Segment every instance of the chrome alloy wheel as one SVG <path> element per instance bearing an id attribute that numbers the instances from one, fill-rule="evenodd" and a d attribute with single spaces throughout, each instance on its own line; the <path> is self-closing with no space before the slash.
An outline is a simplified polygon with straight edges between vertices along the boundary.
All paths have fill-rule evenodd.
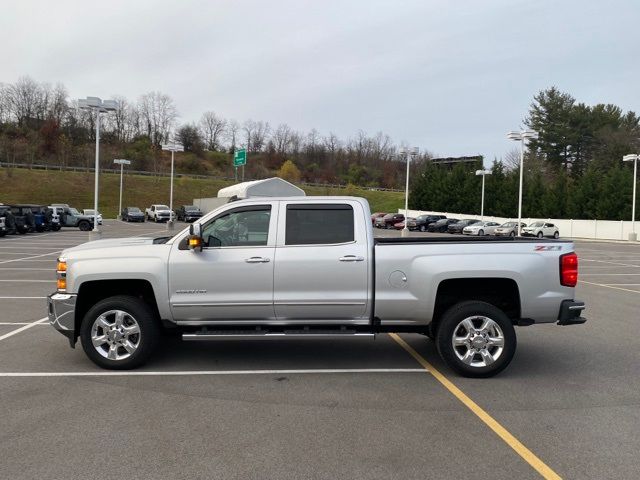
<path id="1" fill-rule="evenodd" d="M 110 310 L 103 313 L 97 317 L 92 326 L 91 333 L 91 340 L 94 347 L 99 354 L 104 357 L 111 360 L 123 360 L 130 357 L 137 350 L 141 343 L 141 337 L 140 326 L 133 316 L 126 312 L 121 310 Z"/>
<path id="2" fill-rule="evenodd" d="M 505 340 L 503 331 L 497 323 L 491 319 L 485 316 L 470 316 L 459 322 L 453 332 L 452 339 L 453 350 L 460 361 L 472 367 L 484 367 L 489 366 L 496 362 L 502 354 L 504 348 Z"/>

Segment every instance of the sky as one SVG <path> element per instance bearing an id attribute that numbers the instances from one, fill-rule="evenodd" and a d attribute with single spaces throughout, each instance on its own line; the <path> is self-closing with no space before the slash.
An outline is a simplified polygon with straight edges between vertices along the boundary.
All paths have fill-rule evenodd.
<path id="1" fill-rule="evenodd" d="M 124 96 L 132 100 L 149 91 L 165 92 L 174 99 L 182 123 L 197 121 L 202 113 L 209 110 L 241 122 L 248 119 L 268 121 L 274 127 L 283 122 L 302 132 L 315 128 L 322 134 L 333 132 L 345 139 L 360 131 L 387 133 L 398 143 L 416 146 L 437 156 L 484 155 L 487 162 L 502 157 L 515 147 L 506 137 L 506 131 L 520 128 L 536 92 L 554 85 L 586 104 L 615 103 L 625 110 L 640 111 L 640 0 L 579 1 L 569 0 L 444 0 L 349 0 L 119 1 L 22 0 L 3 4 L 0 20 L 0 82 L 10 83 L 26 75 L 38 81 L 65 84 L 72 98 Z"/>

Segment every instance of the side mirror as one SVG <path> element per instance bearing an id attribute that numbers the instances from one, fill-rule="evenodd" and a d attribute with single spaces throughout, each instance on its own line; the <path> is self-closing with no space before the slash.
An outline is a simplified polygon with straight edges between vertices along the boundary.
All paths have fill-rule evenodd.
<path id="1" fill-rule="evenodd" d="M 188 248 L 193 251 L 202 251 L 204 242 L 201 233 L 201 225 L 198 223 L 194 223 L 190 225 L 190 235 L 188 238 Z"/>

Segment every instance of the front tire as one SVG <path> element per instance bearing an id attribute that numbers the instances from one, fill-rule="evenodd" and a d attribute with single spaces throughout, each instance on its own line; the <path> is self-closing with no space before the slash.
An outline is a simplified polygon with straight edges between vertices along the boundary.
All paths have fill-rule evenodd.
<path id="1" fill-rule="evenodd" d="M 445 313 L 437 329 L 436 342 L 438 351 L 443 360 L 454 370 L 464 376 L 478 378 L 494 376 L 506 368 L 514 356 L 517 344 L 515 331 L 512 323 L 503 311 L 488 303 L 479 301 L 464 301 L 453 306 Z"/>
<path id="2" fill-rule="evenodd" d="M 484 236 L 485 234 L 484 230 L 480 230 L 478 233 L 479 236 Z"/>
<path id="3" fill-rule="evenodd" d="M 160 329 L 154 313 L 148 304 L 138 298 L 124 295 L 111 297 L 100 301 L 87 312 L 82 322 L 80 333 L 82 346 L 87 356 L 97 365 L 106 369 L 133 369 L 145 363 L 150 357 L 158 342 L 160 335 Z"/>
<path id="4" fill-rule="evenodd" d="M 539 233 L 538 231 L 537 238 L 542 239 L 543 237 L 544 236 L 542 231 L 540 231 Z"/>
<path id="5" fill-rule="evenodd" d="M 554 233 L 553 238 L 556 239 L 560 238 L 559 237 L 559 232 L 557 231 L 555 232 Z"/>

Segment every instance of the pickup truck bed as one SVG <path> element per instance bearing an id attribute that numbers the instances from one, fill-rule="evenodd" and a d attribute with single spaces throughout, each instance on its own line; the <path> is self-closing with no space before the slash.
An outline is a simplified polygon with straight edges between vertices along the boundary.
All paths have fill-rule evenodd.
<path id="1" fill-rule="evenodd" d="M 107 240 L 92 242 L 62 252 L 58 272 L 64 287 L 49 297 L 49 315 L 52 325 L 68 337 L 73 346 L 79 336 L 86 354 L 104 368 L 134 368 L 148 358 L 160 328 L 178 330 L 186 341 L 219 338 L 263 338 L 335 336 L 371 336 L 383 332 L 415 332 L 434 338 L 446 363 L 466 376 L 492 376 L 507 366 L 515 351 L 515 326 L 557 322 L 565 325 L 585 322 L 580 314 L 585 305 L 574 300 L 573 292 L 577 276 L 577 261 L 572 242 L 458 237 L 374 238 L 368 205 L 364 199 L 346 197 L 259 198 L 223 205 L 172 238 Z"/>

